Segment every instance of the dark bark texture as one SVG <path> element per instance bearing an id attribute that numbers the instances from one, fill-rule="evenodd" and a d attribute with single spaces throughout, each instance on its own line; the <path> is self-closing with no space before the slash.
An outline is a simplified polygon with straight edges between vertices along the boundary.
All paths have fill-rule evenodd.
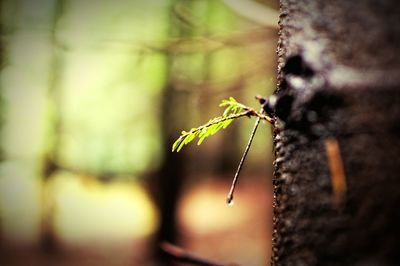
<path id="1" fill-rule="evenodd" d="M 275 114 L 278 118 L 275 127 L 274 222 L 272 265 L 400 265 L 400 160 L 400 2 L 395 0 L 390 1 L 306 0 L 281 0 L 280 37 L 278 48 L 278 98 L 275 108 Z M 337 141 L 345 175 L 344 179 L 346 186 L 337 191 L 333 185 L 336 174 L 331 171 L 328 154 L 326 150 L 328 138 Z M 332 200 L 338 192 L 342 192 L 340 206 Z"/>

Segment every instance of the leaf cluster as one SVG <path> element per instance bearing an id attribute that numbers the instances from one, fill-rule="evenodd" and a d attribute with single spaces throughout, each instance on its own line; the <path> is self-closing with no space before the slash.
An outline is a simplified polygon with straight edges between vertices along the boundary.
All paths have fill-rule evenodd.
<path id="1" fill-rule="evenodd" d="M 193 141 L 197 136 L 198 140 L 197 144 L 200 145 L 204 140 L 206 138 L 215 134 L 222 129 L 224 129 L 230 125 L 233 121 L 235 119 L 240 117 L 249 115 L 249 112 L 255 112 L 252 109 L 238 102 L 232 97 L 227 100 L 223 100 L 219 106 L 222 107 L 226 107 L 222 115 L 222 116 L 217 117 L 210 120 L 207 123 L 196 128 L 192 128 L 189 132 L 183 131 L 181 135 L 174 143 L 171 150 L 179 152 L 183 146 Z"/>

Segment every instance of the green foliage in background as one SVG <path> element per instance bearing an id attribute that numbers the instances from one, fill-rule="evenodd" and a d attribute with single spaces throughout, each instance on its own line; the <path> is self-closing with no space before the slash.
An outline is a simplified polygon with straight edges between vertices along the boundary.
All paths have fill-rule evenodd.
<path id="1" fill-rule="evenodd" d="M 265 39 L 259 36 L 259 26 L 243 18 L 221 1 L 209 0 L 190 1 L 126 0 L 109 1 L 97 0 L 95 9 L 92 3 L 73 0 L 42 0 L 40 5 L 27 1 L 1 1 L 1 25 L 3 29 L 2 44 L 4 52 L 3 67 L 0 76 L 2 86 L 0 96 L 3 101 L 0 148 L 5 161 L 25 162 L 28 168 L 40 172 L 43 164 L 49 159 L 60 168 L 96 175 L 125 175 L 138 176 L 158 167 L 163 157 L 163 132 L 187 127 L 187 121 L 201 122 L 212 116 L 214 97 L 225 98 L 231 95 L 248 101 L 255 93 L 273 91 L 274 81 L 269 78 L 268 66 L 263 63 L 274 54 L 274 47 L 269 54 Z M 225 110 L 223 114 L 200 127 L 184 133 L 174 145 L 174 151 L 178 151 L 186 144 L 197 138 L 199 144 L 207 137 L 230 125 L 236 116 L 246 116 L 247 108 L 232 98 L 220 104 Z M 160 107 L 165 98 L 167 88 L 171 89 L 173 105 L 179 104 L 180 108 L 174 108 L 165 127 L 160 121 L 165 111 Z M 238 129 L 231 145 L 239 147 L 245 143 L 250 125 L 243 122 Z M 184 118 L 181 114 L 190 108 L 190 115 Z M 259 138 L 259 143 L 270 143 Z M 228 153 L 225 149 L 218 153 Z"/>

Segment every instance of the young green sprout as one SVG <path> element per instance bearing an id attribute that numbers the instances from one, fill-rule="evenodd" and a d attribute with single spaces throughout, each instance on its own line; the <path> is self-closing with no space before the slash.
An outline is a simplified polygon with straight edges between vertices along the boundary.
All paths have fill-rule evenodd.
<path id="1" fill-rule="evenodd" d="M 218 131 L 227 127 L 236 119 L 242 117 L 256 117 L 256 121 L 248 142 L 233 179 L 231 187 L 226 200 L 229 207 L 233 205 L 233 195 L 239 175 L 243 165 L 261 119 L 273 123 L 273 118 L 265 114 L 264 107 L 268 102 L 268 100 L 262 97 L 256 96 L 262 106 L 260 111 L 258 112 L 252 108 L 238 102 L 232 97 L 227 100 L 223 100 L 219 106 L 226 108 L 221 116 L 211 119 L 207 123 L 196 128 L 192 128 L 189 132 L 182 131 L 182 135 L 175 141 L 172 147 L 172 151 L 179 152 L 183 146 L 193 141 L 197 136 L 198 140 L 197 144 L 200 145 L 204 140 L 204 139 L 217 133 Z"/>

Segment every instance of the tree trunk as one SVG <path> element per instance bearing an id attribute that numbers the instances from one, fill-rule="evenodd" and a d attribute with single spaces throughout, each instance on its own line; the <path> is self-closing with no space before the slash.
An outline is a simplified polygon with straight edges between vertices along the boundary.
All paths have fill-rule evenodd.
<path id="1" fill-rule="evenodd" d="M 280 37 L 278 48 L 278 98 L 275 108 L 275 114 L 278 118 L 275 127 L 275 151 L 276 155 L 274 179 L 274 225 L 272 265 L 400 265 L 400 213 L 397 208 L 400 201 L 400 165 L 397 160 L 400 153 L 400 1 L 365 1 L 281 0 Z"/>

